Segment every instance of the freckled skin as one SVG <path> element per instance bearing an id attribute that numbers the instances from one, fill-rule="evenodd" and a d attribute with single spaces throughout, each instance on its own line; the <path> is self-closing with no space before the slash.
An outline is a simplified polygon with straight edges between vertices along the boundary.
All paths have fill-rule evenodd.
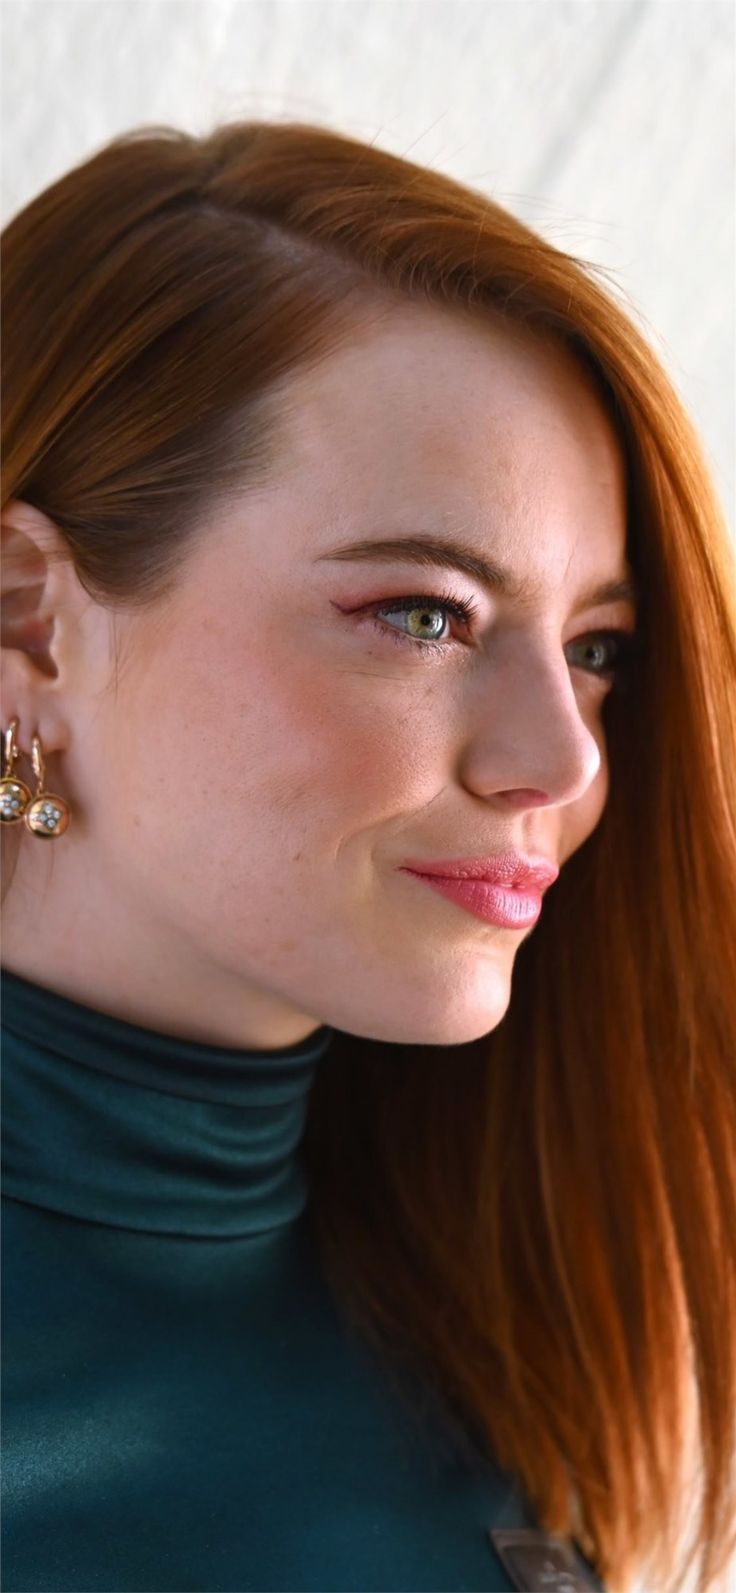
<path id="1" fill-rule="evenodd" d="M 577 614 L 575 599 L 584 586 L 617 572 L 626 554 L 625 477 L 616 437 L 593 389 L 567 354 L 523 329 L 409 304 L 384 311 L 322 366 L 290 378 L 283 465 L 270 488 L 235 493 L 206 517 L 174 597 L 158 612 L 116 617 L 89 599 L 69 566 L 52 567 L 25 636 L 45 634 L 53 668 L 44 672 L 19 633 L 4 652 L 3 725 L 17 713 L 24 752 L 38 727 L 47 757 L 47 787 L 70 800 L 74 818 L 64 837 L 40 847 L 25 833 L 3 917 L 3 963 L 14 971 L 130 1021 L 217 1045 L 276 1047 L 300 1041 L 324 1021 L 355 1034 L 401 1043 L 462 1044 L 493 1029 L 509 1005 L 514 957 L 525 933 L 488 926 L 396 869 L 405 859 L 535 849 L 563 864 L 598 825 L 608 788 L 600 681 L 569 661 L 569 642 L 627 619 L 623 606 Z M 542 595 L 524 607 L 491 597 L 468 576 L 417 567 L 315 562 L 331 545 L 387 532 L 460 531 L 483 551 L 539 577 Z M 348 610 L 448 587 L 479 605 L 477 642 L 449 615 L 441 633 L 447 655 L 430 662 Z M 32 507 L 11 499 L 2 521 L 7 547 L 58 547 L 56 528 Z M 388 626 L 406 632 L 406 615 L 382 615 Z M 121 657 L 118 687 L 112 682 L 114 637 Z"/>

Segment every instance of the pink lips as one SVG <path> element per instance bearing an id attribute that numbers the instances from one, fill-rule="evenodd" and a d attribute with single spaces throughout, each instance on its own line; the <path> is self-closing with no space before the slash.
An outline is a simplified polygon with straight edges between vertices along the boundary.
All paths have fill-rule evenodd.
<path id="1" fill-rule="evenodd" d="M 541 896 L 538 891 L 507 888 L 485 880 L 454 879 L 416 873 L 412 870 L 404 870 L 478 917 L 503 928 L 522 930 L 534 924 L 540 915 L 542 906 Z"/>
<path id="2" fill-rule="evenodd" d="M 428 861 L 418 859 L 405 864 L 402 871 L 410 873 L 478 917 L 501 927 L 522 930 L 531 926 L 541 914 L 541 894 L 558 877 L 559 869 L 544 857 L 526 857 L 513 851 L 491 857 Z"/>

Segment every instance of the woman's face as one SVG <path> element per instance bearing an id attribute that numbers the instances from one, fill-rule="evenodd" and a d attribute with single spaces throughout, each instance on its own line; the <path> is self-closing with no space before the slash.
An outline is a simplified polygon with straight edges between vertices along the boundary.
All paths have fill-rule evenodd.
<path id="1" fill-rule="evenodd" d="M 406 305 L 316 369 L 290 378 L 284 465 L 271 488 L 232 495 L 203 525 L 173 599 L 145 615 L 111 617 L 71 579 L 52 577 L 44 601 L 59 599 L 70 622 L 56 624 L 55 680 L 35 670 L 4 708 L 18 713 L 24 751 L 36 726 L 60 749 L 58 764 L 47 752 L 47 786 L 69 798 L 75 816 L 67 833 L 47 848 L 25 835 L 6 911 L 6 964 L 16 971 L 150 1027 L 226 1045 L 277 1047 L 303 1038 L 322 1022 L 381 1041 L 451 1045 L 475 1040 L 501 1022 L 509 1002 L 514 958 L 528 931 L 483 922 L 402 870 L 407 860 L 484 856 L 509 849 L 545 855 L 560 867 L 594 831 L 605 805 L 608 779 L 602 714 L 616 648 L 604 639 L 590 649 L 590 634 L 634 625 L 632 602 L 583 603 L 582 593 L 625 574 L 625 477 L 616 437 L 594 392 L 569 356 L 523 329 L 490 326 L 427 307 Z M 492 592 L 476 577 L 450 568 L 421 568 L 398 554 L 386 561 L 335 557 L 342 544 L 390 538 L 460 539 L 481 558 L 503 563 L 530 586 L 524 600 Z M 447 591 L 476 605 L 472 625 L 434 605 Z M 386 614 L 386 605 L 420 595 L 424 604 Z M 120 659 L 117 687 L 110 680 L 116 640 Z"/>

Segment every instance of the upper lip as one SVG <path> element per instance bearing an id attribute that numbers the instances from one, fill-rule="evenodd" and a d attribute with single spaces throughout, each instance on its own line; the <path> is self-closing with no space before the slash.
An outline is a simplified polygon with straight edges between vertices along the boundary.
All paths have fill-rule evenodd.
<path id="1" fill-rule="evenodd" d="M 510 850 L 489 856 L 424 860 L 408 860 L 402 867 L 410 871 L 449 878 L 462 878 L 484 880 L 510 887 L 522 888 L 528 886 L 543 890 L 557 879 L 560 869 L 548 859 L 539 854 L 521 854 Z"/>

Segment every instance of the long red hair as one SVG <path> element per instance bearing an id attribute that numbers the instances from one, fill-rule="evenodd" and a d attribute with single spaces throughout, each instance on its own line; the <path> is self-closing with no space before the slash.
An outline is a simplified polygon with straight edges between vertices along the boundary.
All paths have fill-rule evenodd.
<path id="1" fill-rule="evenodd" d="M 408 298 L 484 316 L 501 314 L 558 335 L 596 380 L 625 450 L 629 498 L 628 551 L 642 594 L 643 643 L 633 688 L 604 705 L 611 774 L 608 802 L 596 831 L 566 864 L 536 931 L 517 953 L 511 1004 L 500 1026 L 476 1043 L 452 1048 L 384 1044 L 338 1034 L 313 1083 L 304 1147 L 321 1256 L 345 1320 L 391 1367 L 417 1370 L 474 1456 L 490 1455 L 517 1477 L 546 1529 L 577 1541 L 612 1587 L 678 1588 L 695 1565 L 701 1589 L 721 1575 L 736 1545 L 736 597 L 733 549 L 699 437 L 654 352 L 591 265 L 557 249 L 482 193 L 362 141 L 314 125 L 257 121 L 226 124 L 201 137 L 158 125 L 119 136 L 44 190 L 2 232 L 3 496 L 27 498 L 60 526 L 80 579 L 100 602 L 154 605 L 177 579 L 202 512 L 221 490 L 256 483 L 278 467 L 280 381 L 306 362 L 324 359 L 375 304 Z M 681 1534 L 697 1505 L 688 1553 Z"/>

